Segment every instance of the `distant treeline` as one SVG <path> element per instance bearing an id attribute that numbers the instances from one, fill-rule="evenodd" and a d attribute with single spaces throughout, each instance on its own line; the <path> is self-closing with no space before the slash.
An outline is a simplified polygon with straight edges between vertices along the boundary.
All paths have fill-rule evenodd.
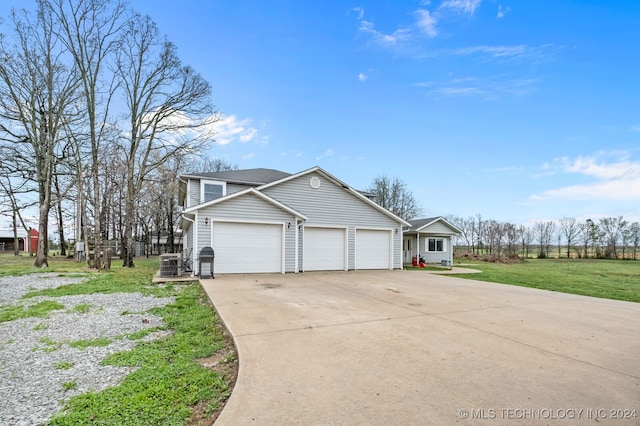
<path id="1" fill-rule="evenodd" d="M 571 217 L 565 217 L 558 221 L 538 221 L 531 226 L 519 225 L 482 218 L 480 214 L 467 218 L 448 216 L 447 219 L 461 229 L 462 233 L 454 242 L 457 248 L 475 254 L 486 254 L 500 256 L 518 255 L 526 258 L 533 256 L 540 258 L 553 257 L 582 258 L 636 259 L 640 238 L 640 223 L 625 221 L 622 216 L 601 218 L 596 221 L 589 219 L 583 222 Z"/>

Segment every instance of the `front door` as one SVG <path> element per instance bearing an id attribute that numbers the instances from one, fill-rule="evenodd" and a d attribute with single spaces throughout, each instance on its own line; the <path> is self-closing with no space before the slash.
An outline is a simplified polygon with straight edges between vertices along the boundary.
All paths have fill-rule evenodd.
<path id="1" fill-rule="evenodd" d="M 411 265 L 413 256 L 412 252 L 413 240 L 411 237 L 403 237 L 403 262 Z"/>

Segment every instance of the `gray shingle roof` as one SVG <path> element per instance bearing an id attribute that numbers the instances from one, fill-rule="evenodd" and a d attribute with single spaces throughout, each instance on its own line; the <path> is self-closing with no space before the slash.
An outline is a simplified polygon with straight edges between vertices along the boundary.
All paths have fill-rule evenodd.
<path id="1" fill-rule="evenodd" d="M 427 224 L 432 222 L 439 218 L 440 217 L 429 217 L 431 218 L 416 219 L 412 219 L 408 221 L 412 224 L 410 228 L 406 229 L 406 231 L 411 231 L 416 230 L 422 227 Z"/>
<path id="2" fill-rule="evenodd" d="M 190 176 L 223 180 L 230 182 L 260 185 L 273 182 L 292 175 L 288 173 L 272 169 L 260 168 L 255 168 L 253 169 L 236 170 L 226 171 L 190 174 Z"/>

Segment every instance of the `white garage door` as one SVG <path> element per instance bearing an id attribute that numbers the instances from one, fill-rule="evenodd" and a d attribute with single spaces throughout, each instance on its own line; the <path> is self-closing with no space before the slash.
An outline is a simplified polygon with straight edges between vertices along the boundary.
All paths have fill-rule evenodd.
<path id="1" fill-rule="evenodd" d="M 213 225 L 213 248 L 215 253 L 214 266 L 215 273 L 282 273 L 282 261 L 283 257 L 282 242 L 283 225 L 265 224 L 216 222 Z"/>
<path id="2" fill-rule="evenodd" d="M 371 269 L 391 269 L 391 240 L 392 236 L 390 231 L 384 230 L 366 230 L 360 229 L 356 231 L 356 270 Z"/>
<path id="3" fill-rule="evenodd" d="M 304 227 L 304 246 L 303 267 L 304 271 L 335 270 L 345 270 L 345 229 L 335 228 L 326 228 Z"/>

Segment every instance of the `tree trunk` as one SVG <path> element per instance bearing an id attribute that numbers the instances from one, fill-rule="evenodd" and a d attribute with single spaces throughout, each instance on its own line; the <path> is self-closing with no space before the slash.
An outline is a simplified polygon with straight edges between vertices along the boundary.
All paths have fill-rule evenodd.
<path id="1" fill-rule="evenodd" d="M 12 216 L 13 223 L 14 243 L 14 256 L 18 256 L 20 253 L 19 243 L 19 239 L 17 233 L 17 212 L 14 208 Z"/>
<path id="2" fill-rule="evenodd" d="M 62 203 L 62 195 L 60 189 L 59 180 L 57 174 L 54 177 L 54 182 L 56 193 L 57 200 L 56 203 L 58 232 L 59 236 L 60 244 L 60 255 L 64 257 L 66 256 L 66 248 L 64 230 L 64 225 Z"/>
<path id="3" fill-rule="evenodd" d="M 49 208 L 47 203 L 41 201 L 41 204 L 39 210 L 39 224 L 38 233 L 39 231 L 37 250 L 34 266 L 37 267 L 44 268 L 48 267 L 48 259 L 47 261 L 48 253 L 48 220 Z"/>

